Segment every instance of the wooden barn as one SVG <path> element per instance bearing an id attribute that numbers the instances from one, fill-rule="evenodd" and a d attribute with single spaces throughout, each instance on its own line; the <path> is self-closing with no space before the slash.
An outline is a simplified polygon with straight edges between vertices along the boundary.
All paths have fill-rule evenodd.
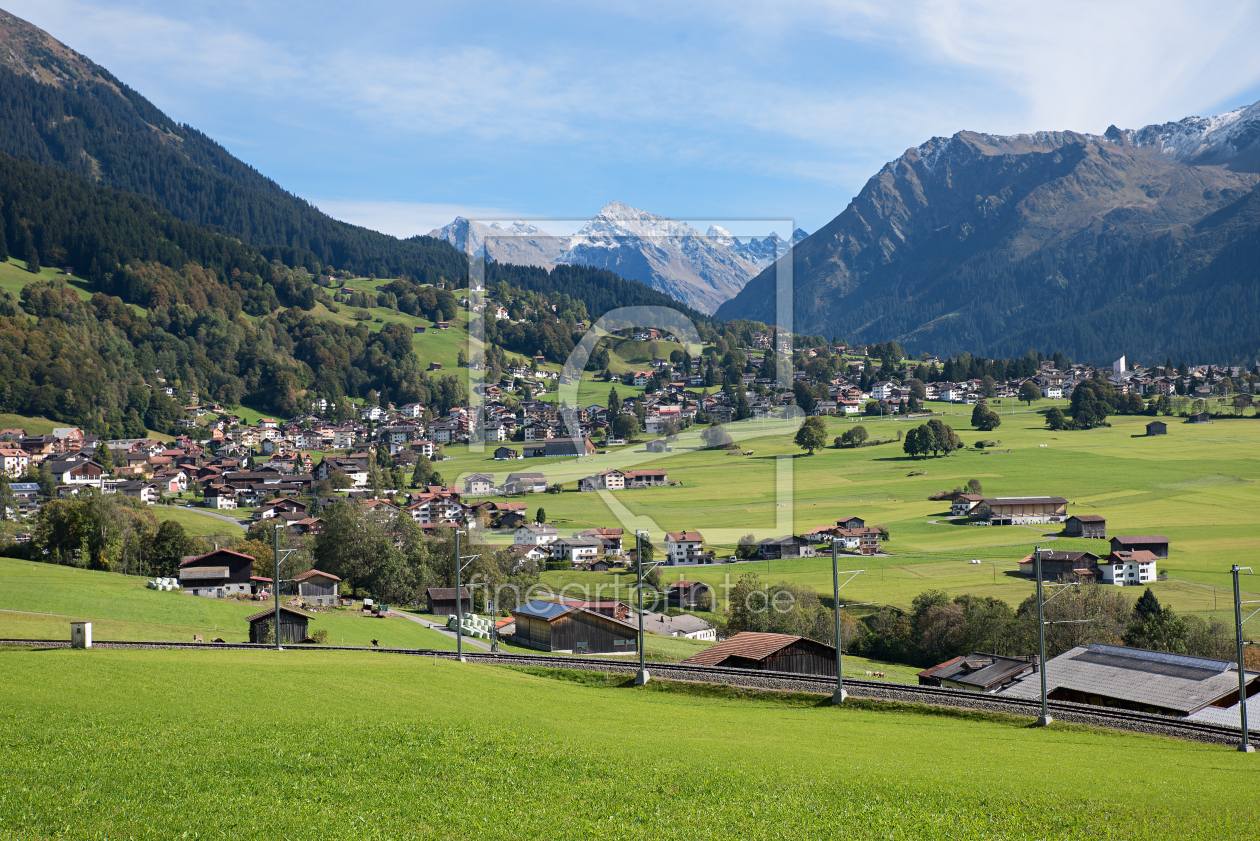
<path id="1" fill-rule="evenodd" d="M 573 605 L 534 600 L 512 610 L 516 630 L 509 641 L 536 650 L 579 654 L 632 653 L 637 651 L 637 627 L 627 622 Z"/>
<path id="2" fill-rule="evenodd" d="M 691 664 L 830 676 L 836 675 L 836 647 L 800 636 L 769 633 L 742 632 L 683 661 Z"/>
<path id="3" fill-rule="evenodd" d="M 1064 536 L 1093 539 L 1106 539 L 1106 519 L 1099 515 L 1074 515 L 1065 520 Z"/>
<path id="4" fill-rule="evenodd" d="M 300 642 L 308 636 L 308 622 L 311 617 L 307 614 L 282 606 L 280 610 L 280 643 L 285 644 L 292 644 Z M 247 617 L 250 626 L 249 639 L 251 643 L 265 643 L 266 628 L 275 622 L 275 610 L 274 606 Z"/>
<path id="5" fill-rule="evenodd" d="M 1111 538 L 1110 543 L 1113 552 L 1124 551 L 1149 551 L 1157 558 L 1165 559 L 1169 557 L 1169 540 L 1163 535 L 1146 535 L 1144 536 L 1116 536 Z"/>
<path id="6" fill-rule="evenodd" d="M 708 585 L 701 582 L 681 580 L 670 584 L 667 591 L 668 606 L 686 609 L 695 609 L 700 601 L 702 594 L 711 593 L 711 589 Z"/>
<path id="7" fill-rule="evenodd" d="M 308 603 L 323 606 L 335 606 L 338 601 L 338 583 L 342 580 L 334 575 L 317 570 L 312 570 L 295 576 L 292 587 L 294 594 L 299 595 Z"/>
<path id="8" fill-rule="evenodd" d="M 428 588 L 427 593 L 428 609 L 430 613 L 436 616 L 446 616 L 455 615 L 459 610 L 456 603 L 455 588 Z M 472 612 L 472 603 L 471 594 L 468 588 L 461 588 L 462 609 L 465 614 Z"/>
<path id="9" fill-rule="evenodd" d="M 1152 421 L 1146 424 L 1146 435 L 1150 436 L 1157 435 L 1167 435 L 1167 424 L 1162 421 Z"/>

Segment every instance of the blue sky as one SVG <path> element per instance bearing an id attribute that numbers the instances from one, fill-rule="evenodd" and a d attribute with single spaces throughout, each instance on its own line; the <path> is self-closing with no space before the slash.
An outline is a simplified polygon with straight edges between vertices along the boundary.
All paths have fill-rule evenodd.
<path id="1" fill-rule="evenodd" d="M 586 219 L 613 198 L 676 219 L 790 219 L 811 232 L 835 217 L 882 163 L 929 138 L 965 129 L 1004 134 L 1052 128 L 1094 132 L 1218 113 L 1260 99 L 1260 6 L 1254 3 L 1088 3 L 932 2 L 653 3 L 612 4 L 566 3 L 283 2 L 146 0 L 7 0 L 2 6 L 100 63 L 171 116 L 205 132 L 263 173 L 337 217 L 402 236 L 424 233 L 456 216 Z"/>

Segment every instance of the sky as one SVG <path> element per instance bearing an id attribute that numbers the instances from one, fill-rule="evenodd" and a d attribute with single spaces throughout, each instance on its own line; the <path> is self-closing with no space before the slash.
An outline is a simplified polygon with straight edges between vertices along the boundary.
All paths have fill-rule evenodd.
<path id="1" fill-rule="evenodd" d="M 811 233 L 835 217 L 884 163 L 930 138 L 967 130 L 1000 134 L 1067 129 L 1093 133 L 1221 113 L 1260 99 L 1260 2 L 1061 2 L 1036 4 L 973 0 L 785 2 L 469 3 L 216 0 L 4 0 L 0 5 L 105 67 L 176 120 L 202 130 L 259 171 L 336 217 L 401 237 L 427 232 L 461 215 L 477 219 L 586 219 L 613 199 L 678 220 L 787 220 Z"/>

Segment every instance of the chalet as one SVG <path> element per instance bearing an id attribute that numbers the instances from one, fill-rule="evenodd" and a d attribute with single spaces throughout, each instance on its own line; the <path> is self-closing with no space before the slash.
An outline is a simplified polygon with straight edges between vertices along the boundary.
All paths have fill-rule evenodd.
<path id="1" fill-rule="evenodd" d="M 703 552 L 703 536 L 697 531 L 682 531 L 666 533 L 667 549 L 668 564 L 693 563 L 698 561 Z"/>
<path id="2" fill-rule="evenodd" d="M 602 490 L 623 490 L 626 486 L 626 473 L 621 470 L 609 470 L 581 479 L 579 483 L 579 491 L 588 492 Z"/>
<path id="3" fill-rule="evenodd" d="M 1041 553 L 1042 580 L 1059 580 L 1073 575 L 1087 577 L 1099 575 L 1099 555 L 1084 551 L 1055 551 L 1043 549 Z M 1019 560 L 1021 574 L 1032 577 L 1036 574 L 1035 556 L 1031 554 Z"/>
<path id="4" fill-rule="evenodd" d="M 667 471 L 660 469 L 643 469 L 626 471 L 625 476 L 626 487 L 637 488 L 668 485 Z"/>
<path id="5" fill-rule="evenodd" d="M 142 481 L 122 481 L 114 484 L 114 492 L 137 499 L 151 506 L 157 502 L 159 494 L 158 487 Z"/>
<path id="6" fill-rule="evenodd" d="M 834 676 L 836 672 L 836 647 L 800 636 L 768 633 L 742 632 L 693 656 L 682 662 L 697 665 L 784 672 L 815 675 Z"/>
<path id="7" fill-rule="evenodd" d="M 449 588 L 428 588 L 427 595 L 428 613 L 437 616 L 447 616 L 454 615 L 459 611 L 459 607 L 456 603 L 456 592 L 454 587 Z M 463 603 L 462 609 L 464 613 L 470 613 L 472 609 L 472 602 L 471 593 L 467 587 L 460 589 L 460 599 Z"/>
<path id="8" fill-rule="evenodd" d="M 1111 553 L 1098 561 L 1098 568 L 1102 582 L 1119 586 L 1148 584 L 1157 580 L 1157 557 L 1154 553 L 1144 550 L 1131 551 L 1119 550 Z"/>
<path id="9" fill-rule="evenodd" d="M 631 654 L 637 651 L 638 630 L 634 625 L 594 611 L 568 604 L 534 600 L 511 611 L 515 620 L 515 632 L 509 641 L 534 650 L 580 654 Z"/>
<path id="10" fill-rule="evenodd" d="M 93 460 L 60 461 L 48 460 L 43 463 L 50 469 L 55 483 L 76 486 L 90 485 L 100 487 L 103 468 Z"/>
<path id="11" fill-rule="evenodd" d="M 621 528 L 602 528 L 598 527 L 581 531 L 579 536 L 586 537 L 595 537 L 604 541 L 606 545 L 608 553 L 621 555 L 623 544 L 624 530 Z"/>
<path id="12" fill-rule="evenodd" d="M 504 493 L 508 495 L 526 493 L 541 493 L 547 490 L 546 478 L 544 474 L 536 472 L 524 473 L 509 473 L 504 485 Z"/>
<path id="13" fill-rule="evenodd" d="M 338 599 L 338 583 L 341 579 L 334 575 L 316 570 L 311 570 L 295 576 L 293 580 L 297 594 L 307 603 L 322 606 L 336 606 Z"/>
<path id="14" fill-rule="evenodd" d="M 251 573 L 255 559 L 251 556 L 223 549 L 219 549 L 203 555 L 187 558 L 181 561 L 179 569 L 180 583 L 185 593 L 196 596 L 222 598 L 239 594 L 252 594 L 256 585 L 251 580 Z"/>
<path id="15" fill-rule="evenodd" d="M 712 589 L 709 585 L 696 581 L 680 580 L 669 585 L 667 589 L 667 600 L 670 607 L 676 607 L 684 609 L 697 609 L 703 595 L 708 594 L 712 606 Z"/>
<path id="16" fill-rule="evenodd" d="M 1150 551 L 1156 558 L 1166 559 L 1169 555 L 1169 542 L 1166 537 L 1159 535 L 1151 535 L 1147 536 L 1118 536 L 1110 538 L 1111 551 Z"/>
<path id="17" fill-rule="evenodd" d="M 18 479 L 26 473 L 29 463 L 29 455 L 23 450 L 19 448 L 0 448 L 0 471 L 12 479 Z"/>
<path id="18" fill-rule="evenodd" d="M 956 496 L 951 503 L 951 516 L 957 517 L 970 516 L 976 508 L 984 499 L 982 495 L 966 493 Z"/>
<path id="19" fill-rule="evenodd" d="M 279 643 L 284 644 L 296 644 L 308 638 L 308 624 L 310 615 L 285 606 L 279 608 L 280 618 Z M 246 618 L 250 626 L 249 638 L 251 643 L 265 643 L 275 624 L 276 608 L 272 606 Z"/>
<path id="20" fill-rule="evenodd" d="M 238 506 L 238 493 L 236 489 L 228 485 L 208 485 L 203 491 L 203 501 L 206 507 L 218 510 L 235 510 Z"/>
<path id="21" fill-rule="evenodd" d="M 552 543 L 559 539 L 558 531 L 554 526 L 543 524 L 525 524 L 517 528 L 513 534 L 514 545 L 521 546 L 544 546 Z"/>
<path id="22" fill-rule="evenodd" d="M 464 493 L 468 495 L 485 495 L 492 494 L 495 489 L 494 476 L 489 474 L 477 473 L 464 478 Z"/>
<path id="23" fill-rule="evenodd" d="M 952 688 L 985 693 L 994 693 L 1010 685 L 1022 677 L 1035 671 L 1036 665 L 1036 655 L 1024 657 L 1006 657 L 992 654 L 974 653 L 969 655 L 956 657 L 928 669 L 918 672 L 918 685 Z"/>
<path id="24" fill-rule="evenodd" d="M 494 460 L 510 460 L 520 458 L 520 454 L 518 450 L 507 447 L 498 447 L 494 452 Z"/>
<path id="25" fill-rule="evenodd" d="M 975 507 L 975 515 L 982 519 L 986 519 L 992 525 L 1015 525 L 1060 522 L 1066 515 L 1067 500 L 1060 497 L 985 498 Z"/>
<path id="26" fill-rule="evenodd" d="M 568 561 L 575 565 L 585 562 L 593 561 L 605 548 L 604 542 L 598 538 L 590 537 L 569 537 L 567 538 L 558 538 L 550 543 L 550 548 L 554 558 Z"/>
<path id="27" fill-rule="evenodd" d="M 1146 436 L 1161 435 L 1167 435 L 1167 425 L 1165 422 L 1156 420 L 1146 424 Z"/>
<path id="28" fill-rule="evenodd" d="M 758 554 L 760 558 L 767 559 L 800 558 L 816 557 L 815 545 L 805 538 L 792 535 L 788 535 L 780 538 L 767 538 L 758 542 Z"/>
<path id="29" fill-rule="evenodd" d="M 1093 539 L 1106 539 L 1106 519 L 1099 515 L 1073 515 L 1065 521 L 1064 536 Z"/>

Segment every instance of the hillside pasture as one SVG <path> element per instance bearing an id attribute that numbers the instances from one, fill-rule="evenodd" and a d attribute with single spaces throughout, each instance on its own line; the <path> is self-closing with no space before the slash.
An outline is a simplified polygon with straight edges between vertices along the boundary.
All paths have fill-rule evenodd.
<path id="1" fill-rule="evenodd" d="M 0 741 L 0 832 L 9 837 L 302 837 L 447 839 L 457 837 L 746 838 L 1070 838 L 1215 839 L 1249 837 L 1255 811 L 1239 795 L 1254 774 L 1255 758 L 1224 747 L 1060 725 L 1038 730 L 1025 718 L 862 704 L 836 708 L 817 695 L 763 696 L 682 684 L 627 688 L 623 678 L 524 670 L 356 652 L 29 650 L 0 650 Z M 1124 797 L 1083 797 L 1082 780 L 1103 779 Z"/>

